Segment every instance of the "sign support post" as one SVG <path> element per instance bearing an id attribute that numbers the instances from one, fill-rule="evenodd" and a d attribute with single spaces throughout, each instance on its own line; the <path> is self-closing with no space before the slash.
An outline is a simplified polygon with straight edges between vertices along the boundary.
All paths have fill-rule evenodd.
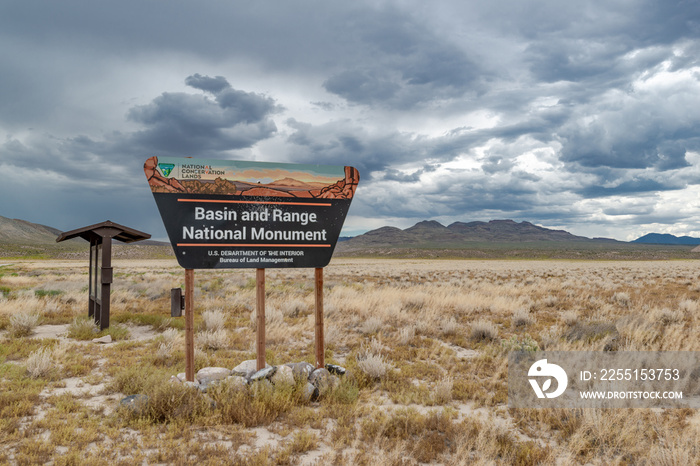
<path id="1" fill-rule="evenodd" d="M 257 359 L 256 366 L 258 371 L 264 369 L 266 365 L 265 356 L 266 339 L 265 334 L 265 269 L 259 267 L 256 271 L 256 296 L 257 306 L 256 310 L 257 346 L 256 344 Z"/>
<path id="2" fill-rule="evenodd" d="M 186 381 L 194 382 L 194 295 L 194 269 L 185 269 L 185 347 L 186 359 L 185 363 L 186 367 Z"/>
<path id="3" fill-rule="evenodd" d="M 324 334 L 323 299 L 323 268 L 315 268 L 315 345 L 316 367 L 321 368 L 325 367 Z"/>

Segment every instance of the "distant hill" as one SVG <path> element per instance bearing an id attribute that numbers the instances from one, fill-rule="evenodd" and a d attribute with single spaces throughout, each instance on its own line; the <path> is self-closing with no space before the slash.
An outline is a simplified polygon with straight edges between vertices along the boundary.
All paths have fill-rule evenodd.
<path id="1" fill-rule="evenodd" d="M 512 220 L 494 220 L 487 222 L 476 221 L 467 223 L 457 222 L 445 226 L 436 221 L 422 221 L 411 227 L 403 230 L 395 227 L 383 227 L 355 237 L 345 242 L 348 247 L 376 247 L 381 246 L 394 247 L 411 246 L 415 247 L 434 246 L 457 247 L 477 242 L 483 243 L 560 242 L 594 242 L 599 241 L 616 242 L 608 239 L 593 239 L 574 235 L 563 230 L 557 230 L 540 227 L 526 221 L 518 223 Z"/>
<path id="2" fill-rule="evenodd" d="M 637 239 L 632 241 L 633 243 L 654 244 L 684 245 L 700 245 L 700 238 L 696 238 L 688 236 L 677 237 L 677 236 L 670 234 L 649 233 Z"/>
<path id="3" fill-rule="evenodd" d="M 61 232 L 60 230 L 44 225 L 32 223 L 24 220 L 16 219 L 12 219 L 0 216 L 0 243 L 13 244 L 48 244 L 55 243 L 56 238 Z"/>
<path id="4" fill-rule="evenodd" d="M 55 228 L 18 219 L 12 219 L 0 216 L 0 257 L 15 257 L 22 258 L 27 257 L 50 258 L 88 258 L 89 243 L 82 239 L 76 238 L 56 244 L 56 238 L 63 232 Z M 169 243 L 148 240 L 126 245 L 116 240 L 113 252 L 113 258 L 134 258 L 167 257 L 172 255 L 172 249 Z"/>

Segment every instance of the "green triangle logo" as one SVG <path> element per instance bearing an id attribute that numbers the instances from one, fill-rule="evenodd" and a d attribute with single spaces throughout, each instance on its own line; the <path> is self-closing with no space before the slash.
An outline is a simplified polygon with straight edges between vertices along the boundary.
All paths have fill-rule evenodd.
<path id="1" fill-rule="evenodd" d="M 173 164 L 163 163 L 159 163 L 158 166 L 163 175 L 163 176 L 168 177 L 175 165 Z"/>

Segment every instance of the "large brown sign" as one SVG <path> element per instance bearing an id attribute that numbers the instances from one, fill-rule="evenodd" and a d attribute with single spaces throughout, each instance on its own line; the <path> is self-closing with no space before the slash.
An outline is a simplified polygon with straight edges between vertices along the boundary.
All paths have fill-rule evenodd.
<path id="1" fill-rule="evenodd" d="M 180 266 L 187 269 L 206 268 L 248 268 L 325 267 L 330 260 L 359 181 L 359 173 L 354 167 L 195 159 L 191 158 L 152 157 L 145 162 L 144 170 Z"/>

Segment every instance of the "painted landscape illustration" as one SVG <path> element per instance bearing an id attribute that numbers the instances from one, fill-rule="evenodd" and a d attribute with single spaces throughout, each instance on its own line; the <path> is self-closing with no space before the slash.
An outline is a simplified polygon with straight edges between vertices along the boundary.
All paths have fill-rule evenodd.
<path id="1" fill-rule="evenodd" d="M 311 198 L 332 199 L 352 199 L 359 181 L 359 172 L 354 167 L 343 167 L 343 171 L 335 178 L 328 175 L 301 171 L 289 172 L 280 169 L 278 164 L 274 169 L 264 169 L 260 165 L 234 172 L 228 166 L 220 171 L 193 158 L 190 177 L 185 170 L 172 172 L 175 167 L 174 163 L 159 163 L 157 156 L 148 159 L 144 165 L 144 170 L 152 191 L 158 193 L 174 193 L 219 194 L 251 196 Z M 194 176 L 203 177 L 203 179 L 190 179 Z"/>
<path id="2" fill-rule="evenodd" d="M 700 2 L 663 0 L 491 1 L 212 2 L 37 2 L 0 1 L 0 415 L 0 465 L 467 466 L 700 466 Z"/>

